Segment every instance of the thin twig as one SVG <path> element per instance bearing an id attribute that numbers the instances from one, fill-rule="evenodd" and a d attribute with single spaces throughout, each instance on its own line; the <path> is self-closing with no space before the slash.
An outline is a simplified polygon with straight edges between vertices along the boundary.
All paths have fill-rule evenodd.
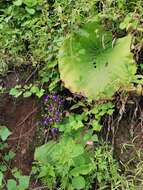
<path id="1" fill-rule="evenodd" d="M 29 76 L 25 81 L 25 85 L 37 71 L 39 67 L 39 65 L 37 65 L 35 69 Z"/>
<path id="2" fill-rule="evenodd" d="M 39 187 L 32 189 L 30 187 L 30 190 L 41 190 L 49 187 L 45 186 L 42 186 L 44 187 Z"/>
<path id="3" fill-rule="evenodd" d="M 31 132 L 33 130 L 34 126 L 31 128 L 31 129 L 22 135 L 21 135 L 18 137 L 9 138 L 9 140 L 14 140 L 19 139 L 25 136 L 27 136 L 27 134 Z"/>
<path id="4" fill-rule="evenodd" d="M 18 127 L 22 125 L 31 115 L 37 111 L 37 107 L 25 117 L 23 121 L 19 123 L 16 127 Z M 24 136 L 26 135 L 33 130 L 34 127 L 31 128 L 31 129 L 22 135 L 20 133 L 20 136 L 18 137 L 9 138 L 9 140 L 14 140 L 19 139 Z"/>
<path id="5" fill-rule="evenodd" d="M 31 110 L 33 111 L 29 113 L 23 120 L 24 121 L 22 121 L 15 127 L 18 127 L 22 125 L 31 115 L 37 111 L 37 107 L 33 110 Z"/>

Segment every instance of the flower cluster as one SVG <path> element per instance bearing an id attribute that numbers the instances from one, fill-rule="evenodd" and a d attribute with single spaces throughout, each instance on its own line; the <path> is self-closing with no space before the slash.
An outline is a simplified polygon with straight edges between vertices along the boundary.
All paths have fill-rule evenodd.
<path id="1" fill-rule="evenodd" d="M 42 123 L 47 126 L 51 127 L 56 123 L 60 122 L 62 118 L 63 114 L 63 105 L 64 101 L 61 99 L 59 95 L 53 94 L 49 94 L 51 95 L 46 95 L 44 98 L 44 106 L 43 121 Z M 58 130 L 54 128 L 50 131 L 55 131 Z"/>

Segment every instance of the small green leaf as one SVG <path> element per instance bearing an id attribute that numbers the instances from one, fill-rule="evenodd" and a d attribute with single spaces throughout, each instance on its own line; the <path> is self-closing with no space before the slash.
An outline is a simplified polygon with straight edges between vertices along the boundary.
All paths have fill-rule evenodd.
<path id="1" fill-rule="evenodd" d="M 93 135 L 91 139 L 92 141 L 97 142 L 98 142 L 98 136 L 97 135 Z"/>
<path id="2" fill-rule="evenodd" d="M 93 130 L 98 131 L 100 131 L 102 129 L 102 125 L 99 124 L 98 121 L 94 120 L 92 123 Z"/>
<path id="3" fill-rule="evenodd" d="M 2 186 L 3 174 L 0 170 L 0 188 Z"/>
<path id="4" fill-rule="evenodd" d="M 87 165 L 82 165 L 71 170 L 71 175 L 77 177 L 75 176 L 79 176 L 81 174 L 82 175 L 86 175 L 90 173 L 90 172 L 93 168 L 91 164 L 85 164 Z"/>
<path id="5" fill-rule="evenodd" d="M 143 69 L 143 64 L 140 64 L 140 67 L 142 71 Z"/>
<path id="6" fill-rule="evenodd" d="M 16 6 L 21 6 L 23 2 L 23 0 L 17 0 L 12 3 Z"/>
<path id="7" fill-rule="evenodd" d="M 0 126 L 0 139 L 1 137 L 2 141 L 5 141 L 11 133 L 8 129 L 8 128 L 4 126 Z"/>
<path id="8" fill-rule="evenodd" d="M 86 105 L 82 102 L 78 102 L 78 103 L 73 105 L 70 109 L 71 110 L 72 110 L 76 109 L 80 107 L 86 107 Z"/>
<path id="9" fill-rule="evenodd" d="M 54 167 L 50 166 L 50 164 L 47 165 L 49 166 L 42 166 L 42 169 L 38 176 L 38 178 L 47 177 L 45 176 L 55 177 Z"/>
<path id="10" fill-rule="evenodd" d="M 115 109 L 109 109 L 107 112 L 107 114 L 111 116 L 113 114 L 114 110 Z"/>
<path id="11" fill-rule="evenodd" d="M 74 188 L 79 190 L 80 189 L 84 189 L 85 185 L 85 179 L 81 176 L 76 176 L 78 177 L 74 177 L 72 180 L 72 184 Z"/>
<path id="12" fill-rule="evenodd" d="M 17 98 L 18 97 L 22 94 L 22 91 L 21 91 L 16 88 L 12 88 L 9 93 L 11 95 Z"/>
<path id="13" fill-rule="evenodd" d="M 6 143 L 1 143 L 0 146 L 0 150 L 2 150 L 8 147 L 8 144 Z"/>
<path id="14" fill-rule="evenodd" d="M 29 91 L 27 91 L 23 93 L 23 97 L 27 98 L 25 97 L 29 97 L 33 94 Z"/>
<path id="15" fill-rule="evenodd" d="M 37 95 L 40 99 L 44 94 L 45 89 L 44 91 L 44 89 L 40 89 L 39 92 L 36 93 L 36 97 Z"/>
<path id="16" fill-rule="evenodd" d="M 29 184 L 30 177 L 28 176 L 20 176 L 19 179 L 19 188 L 20 190 L 24 190 L 28 188 Z"/>
<path id="17" fill-rule="evenodd" d="M 6 165 L 3 165 L 3 162 L 1 166 L 0 164 L 0 171 L 3 172 L 7 171 L 7 169 Z"/>
<path id="18" fill-rule="evenodd" d="M 4 157 L 5 161 L 7 161 L 7 162 L 11 160 L 15 157 L 15 153 L 11 151 L 9 151 L 8 154 L 7 153 Z"/>
<path id="19" fill-rule="evenodd" d="M 25 9 L 29 14 L 33 15 L 35 13 L 35 9 L 31 8 L 25 7 Z"/>
<path id="20" fill-rule="evenodd" d="M 15 180 L 11 179 L 9 181 L 8 179 L 7 185 L 7 189 L 10 190 L 16 190 L 17 188 L 17 184 Z"/>
<path id="21" fill-rule="evenodd" d="M 40 98 L 41 97 L 44 95 L 44 91 L 46 91 L 44 89 L 40 89 L 36 86 L 32 86 L 30 90 L 30 93 L 33 94 L 34 94 Z"/>
<path id="22" fill-rule="evenodd" d="M 21 177 L 21 172 L 16 168 L 15 167 L 12 171 L 13 176 L 18 179 Z"/>
<path id="23" fill-rule="evenodd" d="M 30 90 L 32 93 L 37 93 L 39 90 L 40 89 L 36 86 L 32 86 Z"/>
<path id="24" fill-rule="evenodd" d="M 38 3 L 38 1 L 36 0 L 24 0 L 24 4 L 28 7 L 33 7 L 37 5 Z"/>

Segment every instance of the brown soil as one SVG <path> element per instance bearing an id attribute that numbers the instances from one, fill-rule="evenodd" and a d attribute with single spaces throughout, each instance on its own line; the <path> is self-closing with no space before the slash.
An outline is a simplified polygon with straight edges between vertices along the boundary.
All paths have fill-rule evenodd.
<path id="1" fill-rule="evenodd" d="M 9 166 L 10 169 L 16 168 L 17 168 L 21 171 L 23 175 L 30 175 L 31 172 L 34 153 L 35 148 L 36 144 L 36 140 L 38 142 L 37 136 L 36 132 L 37 132 L 36 126 L 38 121 L 37 120 L 37 113 L 38 109 L 35 100 L 31 98 L 18 100 L 16 103 L 11 97 L 7 96 L 3 97 L 3 102 L 0 106 L 0 120 L 1 124 L 2 124 L 8 127 L 8 128 L 12 133 L 9 137 L 7 143 L 8 141 L 8 149 L 12 151 L 16 154 L 14 158 L 11 162 Z M 37 180 L 31 179 L 30 184 L 30 186 L 28 190 L 32 190 L 36 188 L 38 190 L 42 189 L 43 190 L 47 190 L 46 188 L 42 187 L 42 186 Z M 8 179 L 12 177 L 11 173 L 11 169 L 6 174 L 6 179 Z"/>
<path id="2" fill-rule="evenodd" d="M 114 140 L 115 153 L 116 157 L 120 160 L 120 162 L 124 163 L 124 164 L 129 162 L 130 160 L 134 160 L 134 163 L 138 162 L 138 153 L 140 152 L 141 159 L 143 159 L 143 99 L 142 97 L 138 100 L 139 99 L 133 100 L 129 100 L 125 108 L 125 111 L 121 120 L 116 128 L 114 136 L 115 142 Z M 133 168 L 136 167 L 134 164 Z"/>
<path id="3" fill-rule="evenodd" d="M 9 166 L 10 169 L 16 168 L 17 168 L 21 171 L 23 175 L 30 175 L 31 172 L 34 153 L 35 148 L 36 144 L 36 140 L 39 141 L 36 136 L 37 136 L 37 130 L 36 128 L 38 120 L 38 106 L 36 101 L 35 98 L 21 98 L 15 99 L 7 94 L 5 95 L 0 96 L 0 124 L 7 126 L 8 128 L 12 133 L 9 137 L 7 142 L 8 144 L 8 149 L 12 151 L 16 154 L 14 158 L 11 162 Z M 7 80 L 7 83 L 4 85 L 8 88 L 11 88 L 17 84 L 17 77 L 13 74 L 8 77 L 5 81 Z M 42 186 L 35 180 L 31 180 L 29 190 L 33 190 L 34 188 L 38 188 L 37 190 L 38 190 L 42 189 L 37 187 Z M 6 179 L 8 179 L 12 177 L 11 173 L 11 169 L 6 174 Z"/>
<path id="4" fill-rule="evenodd" d="M 115 139 L 115 150 L 117 157 L 118 155 L 119 160 L 123 162 L 127 162 L 135 156 L 135 151 L 143 149 L 143 126 L 139 123 L 135 126 L 134 127 L 133 132 L 130 124 L 126 121 L 121 121 L 121 122 L 119 126 L 120 129 L 118 129 Z"/>
<path id="5" fill-rule="evenodd" d="M 15 167 L 19 168 L 23 173 L 25 175 L 29 175 L 31 168 L 33 157 L 33 152 L 32 147 L 29 146 L 31 145 L 36 129 L 36 117 L 37 107 L 35 101 L 32 99 L 24 99 L 17 103 L 12 101 L 12 99 L 8 97 L 6 97 L 0 111 L 0 114 L 4 121 L 6 126 L 7 126 L 12 133 L 8 140 L 9 149 L 16 153 L 16 155 L 11 165 L 12 168 Z"/>

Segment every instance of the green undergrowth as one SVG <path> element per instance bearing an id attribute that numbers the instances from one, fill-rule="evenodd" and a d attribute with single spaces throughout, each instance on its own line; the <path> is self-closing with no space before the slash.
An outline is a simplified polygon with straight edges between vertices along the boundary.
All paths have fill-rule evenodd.
<path id="1" fill-rule="evenodd" d="M 97 116 L 96 124 L 94 123 L 91 128 L 88 128 L 87 124 L 83 124 L 87 119 L 85 115 L 72 115 L 68 117 L 64 123 L 54 126 L 61 132 L 59 137 L 58 142 L 51 140 L 46 144 L 36 149 L 35 154 L 35 159 L 36 161 L 33 168 L 33 173 L 42 181 L 44 185 L 51 189 L 67 189 L 71 190 L 78 189 L 90 189 L 94 186 L 98 189 L 130 189 L 131 185 L 120 172 L 119 165 L 113 157 L 113 151 L 111 147 L 100 139 L 99 139 L 95 131 L 100 131 L 98 122 L 100 117 L 107 113 L 111 114 L 113 110 L 108 109 L 108 104 L 103 107 L 107 109 L 99 112 L 99 118 L 98 116 L 98 109 L 93 109 L 97 111 L 95 117 Z"/>
<path id="2" fill-rule="evenodd" d="M 10 163 L 13 158 L 14 160 L 15 154 L 14 152 L 10 150 L 8 151 L 3 151 L 6 150 L 8 148 L 8 144 L 6 142 L 7 138 L 12 134 L 6 126 L 0 126 L 0 161 L 0 189 L 2 190 L 6 187 L 7 190 L 15 190 L 13 189 L 22 190 L 26 190 L 28 188 L 29 184 L 30 176 L 26 176 L 22 175 L 18 168 L 10 168 Z M 5 177 L 4 176 L 6 175 L 4 175 L 7 171 L 11 172 L 13 178 L 6 181 Z"/>
<path id="3" fill-rule="evenodd" d="M 0 94 L 8 94 L 15 98 L 23 97 L 21 98 L 36 97 L 39 101 L 39 106 L 41 110 L 41 118 L 38 128 L 42 128 L 44 139 L 43 145 L 36 148 L 34 156 L 32 175 L 50 190 L 75 190 L 82 189 L 86 190 L 90 189 L 109 190 L 141 190 L 143 182 L 142 173 L 142 163 L 141 159 L 137 158 L 138 162 L 137 168 L 131 171 L 131 166 L 127 162 L 122 170 L 120 159 L 116 161 L 113 149 L 116 148 L 110 143 L 105 141 L 102 134 L 107 122 L 113 120 L 116 113 L 123 114 L 120 110 L 118 105 L 122 101 L 119 97 L 123 93 L 127 94 L 133 91 L 133 96 L 138 97 L 143 94 L 142 86 L 143 82 L 143 57 L 142 53 L 143 43 L 143 9 L 141 0 L 120 0 L 116 1 L 108 0 L 103 1 L 93 0 L 48 0 L 0 0 Z M 4 187 L 10 190 L 26 190 L 29 182 L 30 177 L 21 175 L 20 171 L 13 169 L 13 179 L 5 180 L 5 174 L 7 170 L 5 163 L 9 163 L 11 159 L 14 159 L 14 153 L 7 152 L 7 155 L 2 155 L 2 163 L 0 166 L 0 188 L 3 190 Z M 4 82 L 11 72 L 17 73 L 21 69 L 23 74 L 28 73 L 24 82 L 17 79 L 17 84 L 10 89 L 7 88 Z M 7 128 L 1 125 L 0 130 L 0 147 L 7 147 L 6 141 L 11 132 Z M 94 19 L 96 20 L 96 24 L 91 25 L 91 29 L 87 24 Z"/>

